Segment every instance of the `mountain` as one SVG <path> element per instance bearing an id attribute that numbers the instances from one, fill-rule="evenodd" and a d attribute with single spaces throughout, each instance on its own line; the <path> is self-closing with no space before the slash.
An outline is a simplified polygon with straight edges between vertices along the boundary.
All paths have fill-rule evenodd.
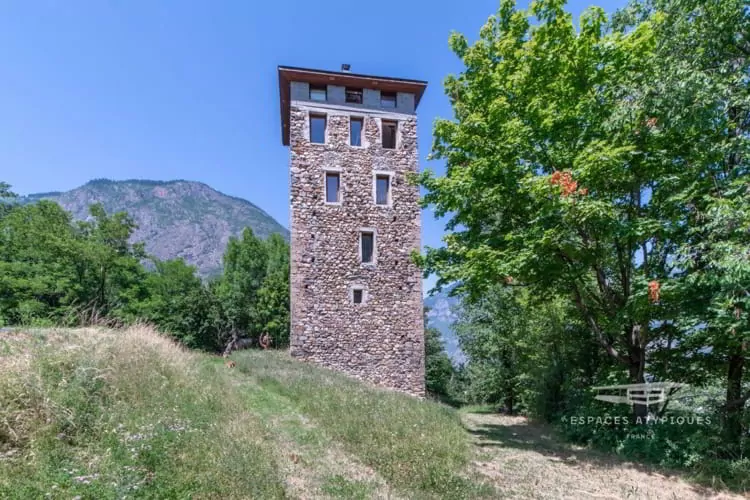
<path id="1" fill-rule="evenodd" d="M 440 333 L 447 353 L 452 360 L 456 363 L 461 363 L 465 361 L 465 357 L 459 346 L 458 339 L 453 329 L 453 324 L 458 318 L 457 312 L 460 305 L 460 297 L 450 296 L 450 287 L 424 298 L 424 305 L 428 308 L 427 319 L 428 326 L 437 329 Z"/>
<path id="2" fill-rule="evenodd" d="M 202 183 L 182 180 L 168 181 L 133 180 L 117 181 L 99 179 L 67 192 L 53 192 L 34 194 L 24 197 L 21 202 L 33 202 L 42 199 L 54 200 L 71 213 L 77 219 L 84 220 L 89 216 L 88 207 L 94 203 L 101 202 L 108 213 L 127 211 L 138 225 L 131 240 L 144 242 L 148 252 L 161 259 L 182 257 L 185 261 L 197 267 L 201 275 L 208 276 L 221 272 L 223 251 L 231 235 L 239 235 L 245 227 L 250 227 L 256 235 L 265 238 L 273 233 L 280 233 L 284 238 L 289 239 L 289 231 L 260 208 L 246 200 L 223 194 Z"/>

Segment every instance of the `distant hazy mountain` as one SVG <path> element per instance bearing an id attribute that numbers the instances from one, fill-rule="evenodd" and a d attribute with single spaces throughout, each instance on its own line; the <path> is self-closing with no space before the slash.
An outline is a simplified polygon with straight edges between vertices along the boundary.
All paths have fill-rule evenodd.
<path id="1" fill-rule="evenodd" d="M 459 347 L 458 340 L 453 330 L 452 325 L 457 318 L 457 311 L 460 304 L 460 298 L 449 296 L 450 289 L 444 289 L 443 291 L 427 297 L 424 300 L 425 306 L 429 308 L 427 315 L 428 326 L 433 327 L 440 331 L 446 350 L 448 354 L 454 362 L 463 362 L 465 358 Z"/>
<path id="2" fill-rule="evenodd" d="M 261 209 L 248 201 L 223 194 L 202 183 L 181 180 L 169 181 L 128 180 L 124 181 L 95 180 L 70 191 L 33 194 L 23 198 L 24 203 L 49 198 L 57 202 L 77 218 L 83 220 L 89 216 L 88 208 L 91 204 L 101 202 L 108 213 L 127 211 L 139 225 L 133 236 L 133 241 L 143 241 L 149 253 L 161 259 L 182 257 L 185 261 L 197 267 L 201 275 L 212 275 L 221 271 L 223 252 L 230 236 L 240 234 L 245 227 L 250 227 L 256 235 L 264 238 L 273 233 L 278 233 L 288 240 L 289 231 Z"/>

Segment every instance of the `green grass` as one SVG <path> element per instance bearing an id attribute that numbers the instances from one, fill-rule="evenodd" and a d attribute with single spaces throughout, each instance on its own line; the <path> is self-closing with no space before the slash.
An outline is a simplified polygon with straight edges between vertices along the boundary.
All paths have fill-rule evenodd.
<path id="1" fill-rule="evenodd" d="M 326 370 L 293 361 L 285 353 L 249 351 L 236 355 L 237 367 L 232 371 L 217 357 L 186 351 L 145 327 L 116 332 L 98 329 L 45 331 L 0 334 L 0 494 L 0 498 L 235 498 L 366 498 L 392 496 L 415 498 L 472 498 L 493 493 L 467 472 L 471 453 L 469 439 L 454 411 L 438 404 L 372 388 Z"/>
<path id="2" fill-rule="evenodd" d="M 364 499 L 369 498 L 372 492 L 369 484 L 358 481 L 352 481 L 340 475 L 338 475 L 327 478 L 322 488 L 323 492 L 333 498 L 352 499 Z"/>
<path id="3" fill-rule="evenodd" d="M 250 375 L 268 392 L 285 396 L 296 410 L 311 418 L 326 434 L 342 444 L 345 450 L 379 473 L 387 482 L 400 490 L 416 494 L 436 495 L 442 498 L 460 498 L 488 493 L 486 489 L 464 474 L 470 454 L 470 444 L 456 412 L 448 407 L 427 401 L 420 401 L 408 396 L 388 391 L 380 391 L 312 365 L 299 363 L 280 353 L 246 351 L 237 356 L 237 368 Z"/>

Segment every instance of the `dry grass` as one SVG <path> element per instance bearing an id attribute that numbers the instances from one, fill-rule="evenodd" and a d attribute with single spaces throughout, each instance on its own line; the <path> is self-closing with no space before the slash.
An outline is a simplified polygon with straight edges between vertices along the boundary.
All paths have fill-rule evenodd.
<path id="1" fill-rule="evenodd" d="M 39 331 L 3 336 L 1 363 L 5 371 L 0 391 L 0 498 L 70 498 L 80 495 L 89 498 L 120 498 L 133 495 L 160 498 L 191 496 L 195 498 L 235 497 L 283 498 L 283 482 L 277 471 L 266 430 L 257 420 L 245 412 L 244 399 L 231 391 L 232 383 L 227 373 L 209 357 L 186 351 L 146 326 L 120 331 L 94 329 Z"/>
<path id="2" fill-rule="evenodd" d="M 494 414 L 466 412 L 462 414 L 465 425 L 473 435 L 479 451 L 477 460 L 473 464 L 476 470 L 492 480 L 501 495 L 516 498 L 581 499 L 670 499 L 677 500 L 703 498 L 725 499 L 742 497 L 738 495 L 713 491 L 687 483 L 678 476 L 661 470 L 657 470 L 622 460 L 614 456 L 566 444 L 556 440 L 550 429 L 540 425 L 531 424 L 523 417 L 513 417 Z"/>

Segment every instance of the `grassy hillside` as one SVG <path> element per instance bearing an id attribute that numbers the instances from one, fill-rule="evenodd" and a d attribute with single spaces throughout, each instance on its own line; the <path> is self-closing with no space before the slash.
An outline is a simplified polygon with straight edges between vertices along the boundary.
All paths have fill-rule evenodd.
<path id="1" fill-rule="evenodd" d="M 472 445 L 456 413 L 436 404 L 374 389 L 322 369 L 290 360 L 285 353 L 251 351 L 236 356 L 237 368 L 228 368 L 220 358 L 183 350 L 145 327 L 116 332 L 100 329 L 56 330 L 4 333 L 0 338 L 0 493 L 0 498 L 111 498 L 136 497 L 161 498 L 271 498 L 294 497 L 361 498 L 393 496 L 415 498 L 457 498 L 491 494 L 491 489 L 468 471 Z"/>
<path id="2" fill-rule="evenodd" d="M 108 499 L 135 498 L 524 498 L 741 498 L 731 493 L 713 490 L 684 480 L 678 472 L 647 467 L 558 440 L 548 427 L 528 422 L 524 417 L 499 415 L 485 409 L 464 409 L 458 413 L 438 404 L 372 388 L 326 370 L 291 360 L 286 353 L 253 351 L 238 353 L 232 369 L 220 358 L 182 349 L 148 328 L 140 327 L 121 331 L 93 329 L 0 332 L 0 498 Z M 723 486 L 719 480 L 701 479 L 713 487 Z"/>

